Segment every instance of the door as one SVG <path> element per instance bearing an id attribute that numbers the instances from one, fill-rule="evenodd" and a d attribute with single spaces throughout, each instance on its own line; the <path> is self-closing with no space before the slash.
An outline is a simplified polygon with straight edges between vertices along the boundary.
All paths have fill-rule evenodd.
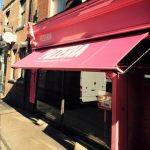
<path id="1" fill-rule="evenodd" d="M 148 69 L 138 69 L 131 72 L 129 72 L 128 75 L 128 93 L 127 91 L 128 97 L 128 107 L 128 118 L 127 122 L 128 126 L 128 150 L 132 150 L 134 149 L 138 150 L 145 149 L 150 149 L 150 137 L 149 139 L 150 131 L 150 86 L 150 70 Z"/>

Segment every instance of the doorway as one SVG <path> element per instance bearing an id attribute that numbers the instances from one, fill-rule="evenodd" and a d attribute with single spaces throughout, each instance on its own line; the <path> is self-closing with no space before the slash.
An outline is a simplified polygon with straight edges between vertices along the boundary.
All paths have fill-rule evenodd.
<path id="1" fill-rule="evenodd" d="M 129 72 L 128 75 L 128 92 L 127 90 L 128 96 L 128 116 L 127 114 L 128 121 L 127 119 L 128 125 L 127 123 L 128 131 L 128 150 L 132 150 L 134 149 L 138 150 L 145 149 L 149 149 L 150 147 L 150 137 L 149 139 L 150 131 L 150 86 L 150 70 L 148 69 L 134 69 L 134 70 Z"/>

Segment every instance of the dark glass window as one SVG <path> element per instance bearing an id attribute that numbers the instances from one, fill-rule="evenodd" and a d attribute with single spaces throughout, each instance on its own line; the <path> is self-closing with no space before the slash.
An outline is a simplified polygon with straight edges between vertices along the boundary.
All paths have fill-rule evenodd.
<path id="1" fill-rule="evenodd" d="M 37 109 L 45 113 L 46 117 L 51 120 L 55 122 L 59 123 L 72 130 L 80 135 L 84 136 L 85 141 L 90 139 L 92 146 L 93 142 L 97 149 L 101 149 L 100 144 L 110 149 L 111 145 L 111 115 L 112 117 L 111 107 L 109 101 L 106 101 L 105 106 L 103 100 L 107 100 L 104 98 L 110 97 L 111 99 L 112 85 L 111 79 L 106 79 L 105 73 L 89 72 L 67 71 L 58 71 L 40 70 L 39 73 L 38 78 L 37 101 Z M 103 95 L 98 95 L 105 99 L 98 99 L 97 96 L 98 93 Z M 99 101 L 104 104 L 99 105 Z"/>

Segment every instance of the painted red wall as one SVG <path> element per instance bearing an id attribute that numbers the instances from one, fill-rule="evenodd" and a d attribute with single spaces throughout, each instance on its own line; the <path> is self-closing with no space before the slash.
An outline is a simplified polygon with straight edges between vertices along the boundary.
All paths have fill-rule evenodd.
<path id="1" fill-rule="evenodd" d="M 127 76 L 126 74 L 122 75 L 119 75 L 119 76 L 116 74 L 113 79 L 113 86 L 112 108 L 112 143 L 111 150 L 127 150 L 127 106 Z"/>
<path id="2" fill-rule="evenodd" d="M 37 70 L 31 70 L 31 75 L 30 84 L 30 88 L 29 101 L 33 104 L 35 104 L 36 100 L 36 92 L 37 78 Z"/>
<path id="3" fill-rule="evenodd" d="M 129 150 L 133 150 L 133 148 L 137 150 L 139 150 L 144 149 L 142 150 L 150 149 L 150 137 L 149 139 L 150 131 L 150 79 L 148 79 L 144 78 L 145 73 L 146 74 L 150 75 L 150 69 L 139 69 L 129 73 L 128 82 L 128 138 L 128 144 Z"/>
<path id="4" fill-rule="evenodd" d="M 146 74 L 150 75 L 150 69 L 131 69 L 127 74 L 121 75 L 118 78 L 117 74 L 113 80 L 113 99 L 114 97 L 113 104 L 114 108 L 112 109 L 113 113 L 112 120 L 113 120 L 112 133 L 112 150 L 142 150 L 150 149 L 150 137 L 149 139 L 150 131 L 150 91 L 149 93 L 150 85 L 150 79 L 145 79 L 144 76 Z"/>
<path id="5" fill-rule="evenodd" d="M 149 22 L 150 14 L 150 8 L 149 10 L 150 1 L 148 0 L 98 0 L 100 1 L 94 0 L 90 1 L 82 4 L 74 8 L 48 19 L 48 20 L 33 26 L 34 36 L 34 40 L 31 40 L 31 44 L 33 48 L 37 48 L 46 47 L 54 45 L 66 44 L 74 42 L 79 42 L 91 39 L 104 37 L 112 35 L 134 31 L 145 29 L 150 29 L 150 20 Z"/>

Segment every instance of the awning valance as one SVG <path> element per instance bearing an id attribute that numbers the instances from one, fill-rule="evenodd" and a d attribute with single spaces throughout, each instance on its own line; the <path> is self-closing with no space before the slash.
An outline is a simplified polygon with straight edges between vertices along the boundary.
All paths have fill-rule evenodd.
<path id="1" fill-rule="evenodd" d="M 32 69 L 38 69 L 59 70 L 64 70 L 85 71 L 92 71 L 109 70 L 113 70 L 120 71 L 118 64 L 137 44 L 149 35 L 148 33 L 144 33 L 142 34 L 135 35 L 129 36 L 116 38 L 104 40 L 88 43 L 79 44 L 77 45 L 65 46 L 54 48 L 35 51 L 26 57 L 16 63 L 11 66 L 15 68 Z"/>

